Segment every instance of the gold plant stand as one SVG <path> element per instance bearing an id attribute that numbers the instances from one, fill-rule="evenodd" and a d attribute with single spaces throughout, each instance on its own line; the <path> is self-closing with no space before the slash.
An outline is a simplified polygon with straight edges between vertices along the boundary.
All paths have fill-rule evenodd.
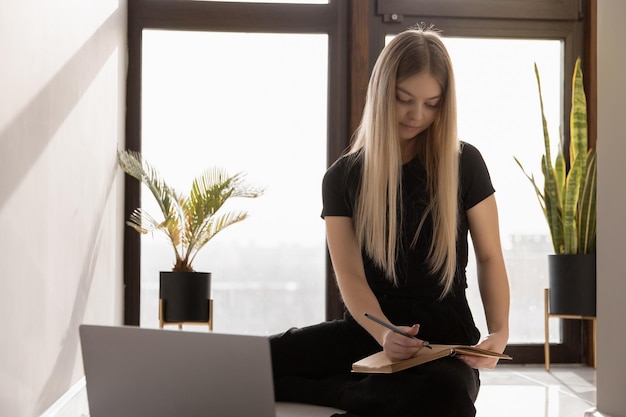
<path id="1" fill-rule="evenodd" d="M 549 319 L 554 318 L 569 319 L 586 320 L 590 321 L 591 325 L 592 344 L 591 349 L 591 361 L 590 365 L 594 368 L 596 367 L 596 356 L 597 352 L 596 339 L 596 317 L 591 316 L 575 315 L 553 314 L 549 312 L 549 289 L 545 287 L 544 292 L 545 339 L 544 345 L 545 361 L 545 367 L 546 371 L 550 372 L 550 353 L 549 330 Z"/>

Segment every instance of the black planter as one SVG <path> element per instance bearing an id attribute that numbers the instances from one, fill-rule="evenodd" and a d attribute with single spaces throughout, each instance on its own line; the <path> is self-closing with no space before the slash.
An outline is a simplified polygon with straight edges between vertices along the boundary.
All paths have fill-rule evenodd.
<path id="1" fill-rule="evenodd" d="M 162 302 L 163 309 L 162 313 L 164 322 L 207 322 L 209 319 L 209 306 L 211 277 L 211 273 L 201 272 L 186 272 L 171 271 L 167 272 L 160 272 L 160 298 Z"/>
<path id="2" fill-rule="evenodd" d="M 596 254 L 576 254 L 570 255 L 560 254 L 548 256 L 549 274 L 549 312 L 553 314 L 591 316 L 596 317 Z"/>

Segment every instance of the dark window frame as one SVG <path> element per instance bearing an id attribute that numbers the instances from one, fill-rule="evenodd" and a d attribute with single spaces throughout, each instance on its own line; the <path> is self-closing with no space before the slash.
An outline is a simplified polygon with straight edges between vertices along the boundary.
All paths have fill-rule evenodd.
<path id="1" fill-rule="evenodd" d="M 328 121 L 327 162 L 331 163 L 344 151 L 349 135 L 347 108 L 348 29 L 345 24 L 348 20 L 348 3 L 343 0 L 332 0 L 327 4 L 282 4 L 236 3 L 184 0 L 134 0 L 128 2 L 128 53 L 129 59 L 127 81 L 126 148 L 141 152 L 141 109 L 142 33 L 144 29 L 157 29 L 191 31 L 255 32 L 264 33 L 325 33 L 329 35 Z M 140 236 L 135 232 L 126 227 L 124 234 L 124 324 L 139 326 L 140 320 Z M 128 218 L 134 209 L 140 205 L 141 184 L 126 175 L 125 190 L 124 217 Z M 327 297 L 326 317 L 337 316 L 340 303 L 327 255 L 326 279 Z"/>
<path id="2" fill-rule="evenodd" d="M 384 0 L 376 2 L 376 14 L 389 17 L 393 14 L 399 15 L 426 16 L 436 16 L 459 17 L 475 19 L 485 18 L 492 19 L 519 20 L 577 20 L 581 15 L 580 0 L 509 0 L 505 2 L 498 0 L 439 0 L 435 1 L 429 0 Z"/>
<path id="3" fill-rule="evenodd" d="M 571 100 L 570 82 L 576 58 L 581 55 L 584 62 L 589 62 L 587 37 L 588 23 L 584 18 L 589 10 L 589 2 L 574 0 L 551 0 L 544 3 L 545 7 L 540 11 L 536 10 L 537 3 L 530 0 L 518 0 L 510 2 L 502 2 L 498 0 L 439 0 L 435 2 L 424 0 L 370 0 L 368 15 L 368 62 L 370 72 L 384 44 L 386 35 L 395 34 L 414 24 L 421 22 L 431 23 L 441 30 L 444 36 L 453 37 L 549 39 L 561 40 L 564 44 L 563 61 L 563 99 L 562 122 L 564 138 L 569 138 L 569 104 Z M 563 342 L 551 345 L 551 358 L 553 363 L 572 363 L 590 360 L 587 327 L 580 321 L 565 320 L 562 324 Z M 544 359 L 543 344 L 514 344 L 507 346 L 507 353 L 514 357 L 513 363 L 541 363 Z M 566 150 L 570 147 L 567 139 L 564 144 Z"/>

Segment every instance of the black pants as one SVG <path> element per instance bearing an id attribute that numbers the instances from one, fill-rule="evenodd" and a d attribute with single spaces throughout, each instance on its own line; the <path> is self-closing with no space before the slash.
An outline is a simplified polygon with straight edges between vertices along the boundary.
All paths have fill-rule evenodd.
<path id="1" fill-rule="evenodd" d="M 474 405 L 480 385 L 478 372 L 456 358 L 445 358 L 392 374 L 351 374 L 351 363 L 381 349 L 375 340 L 349 316 L 343 319 L 288 331 L 271 337 L 271 346 L 276 400 L 305 403 L 333 407 L 345 410 L 354 415 L 365 417 L 410 417 L 414 416 L 461 417 L 473 417 L 476 413 Z M 433 339 L 434 343 L 461 343 Z"/>

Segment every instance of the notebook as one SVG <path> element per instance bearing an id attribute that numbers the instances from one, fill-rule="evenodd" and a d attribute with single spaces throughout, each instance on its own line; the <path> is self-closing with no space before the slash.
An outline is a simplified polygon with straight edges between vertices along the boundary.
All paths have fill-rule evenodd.
<path id="1" fill-rule="evenodd" d="M 240 417 L 244 416 L 275 417 L 275 409 L 269 341 L 268 337 L 191 332 L 187 331 L 87 325 L 79 327 L 90 417 L 171 417 L 175 416 L 194 417 Z"/>

